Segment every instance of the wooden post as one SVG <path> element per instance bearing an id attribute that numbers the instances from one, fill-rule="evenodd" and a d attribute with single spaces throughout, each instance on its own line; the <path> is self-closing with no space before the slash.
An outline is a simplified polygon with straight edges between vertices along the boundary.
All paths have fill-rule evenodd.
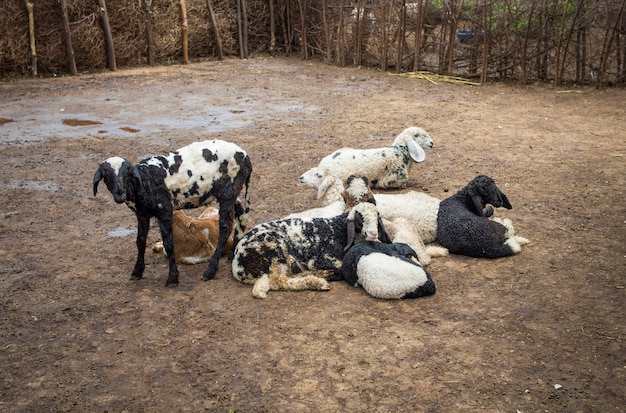
<path id="1" fill-rule="evenodd" d="M 149 65 L 154 66 L 155 64 L 155 45 L 153 33 L 152 8 L 152 0 L 143 0 L 142 3 L 143 8 L 146 14 L 146 39 L 148 46 L 148 59 Z"/>
<path id="2" fill-rule="evenodd" d="M 223 49 L 217 21 L 212 5 L 211 0 L 206 0 L 209 15 L 213 29 L 216 43 L 217 54 L 218 56 L 218 60 L 223 60 Z"/>
<path id="3" fill-rule="evenodd" d="M 117 70 L 116 65 L 115 55 L 113 42 L 111 29 L 109 23 L 105 0 L 99 0 L 99 6 L 102 26 L 106 45 L 108 65 L 111 71 Z"/>
<path id="4" fill-rule="evenodd" d="M 67 8 L 67 4 L 66 0 L 60 0 L 61 12 L 62 12 L 63 28 L 64 39 L 69 70 L 72 75 L 76 75 L 78 74 L 75 61 L 74 52 L 71 39 L 71 34 L 68 15 Z"/>
<path id="5" fill-rule="evenodd" d="M 419 71 L 420 52 L 422 45 L 422 34 L 424 31 L 423 24 L 424 26 L 425 11 L 425 7 L 424 0 L 419 0 L 418 4 L 417 23 L 416 28 L 414 50 L 415 48 L 414 56 L 413 71 Z"/>
<path id="6" fill-rule="evenodd" d="M 388 63 L 388 42 L 387 25 L 386 0 L 380 0 L 381 28 L 381 45 L 382 43 L 381 52 L 381 56 L 380 63 L 381 69 L 384 73 L 387 69 Z"/>
<path id="7" fill-rule="evenodd" d="M 29 22 L 29 37 L 31 53 L 31 71 L 33 76 L 36 77 L 38 74 L 37 59 L 35 39 L 34 19 L 33 4 L 31 0 L 26 0 L 26 7 L 28 12 Z"/>
<path id="8" fill-rule="evenodd" d="M 405 35 L 406 25 L 406 0 L 402 0 L 401 3 L 400 19 L 397 33 L 396 56 L 396 65 L 395 72 L 400 74 L 402 67 L 402 61 L 404 50 Z"/>
<path id="9" fill-rule="evenodd" d="M 269 0 L 270 25 L 270 48 L 269 46 L 270 55 L 274 56 L 276 47 L 276 37 L 275 33 L 276 29 L 275 18 L 274 4 L 274 0 Z M 324 13 L 324 22 L 326 17 Z M 324 12 L 325 14 L 325 9 Z"/>
<path id="10" fill-rule="evenodd" d="M 302 50 L 302 57 L 304 60 L 308 60 L 308 42 L 307 35 L 306 18 L 306 14 L 305 14 L 307 6 L 306 4 L 306 0 L 298 0 L 298 2 L 300 13 L 301 32 L 302 42 L 301 46 Z"/>
<path id="11" fill-rule="evenodd" d="M 330 64 L 332 54 L 331 49 L 331 45 L 330 30 L 328 22 L 328 7 L 327 0 L 323 0 L 322 8 L 325 39 L 326 49 L 326 56 L 325 60 L 327 64 Z"/>
<path id="12" fill-rule="evenodd" d="M 188 24 L 186 7 L 185 0 L 180 0 L 181 15 L 182 23 L 182 40 L 183 64 L 189 64 L 188 51 Z"/>

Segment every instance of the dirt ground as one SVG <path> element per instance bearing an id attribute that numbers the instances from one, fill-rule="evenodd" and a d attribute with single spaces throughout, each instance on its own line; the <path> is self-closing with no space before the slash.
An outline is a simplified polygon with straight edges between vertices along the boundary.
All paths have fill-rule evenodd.
<path id="1" fill-rule="evenodd" d="M 370 69 L 340 68 L 302 60 L 259 58 L 166 67 L 131 69 L 76 77 L 0 82 L 0 264 L 0 410 L 4 412 L 518 412 L 626 412 L 626 160 L 626 91 L 508 85 L 471 86 L 396 77 Z M 252 217 L 256 224 L 315 205 L 315 191 L 298 185 L 298 176 L 338 147 L 387 147 L 398 132 L 410 125 L 422 126 L 436 141 L 426 160 L 411 170 L 410 188 L 444 199 L 479 174 L 491 175 L 513 204 L 513 210 L 496 210 L 496 216 L 512 218 L 518 234 L 532 240 L 517 256 L 493 260 L 453 256 L 435 258 L 428 268 L 438 288 L 435 296 L 405 301 L 380 301 L 342 282 L 334 282 L 330 291 L 270 292 L 266 300 L 253 299 L 250 286 L 235 281 L 225 258 L 214 281 L 201 281 L 204 265 L 180 266 L 180 286 L 166 289 L 166 259 L 149 251 L 143 280 L 129 281 L 136 253 L 133 212 L 115 202 L 104 186 L 94 198 L 91 179 L 100 161 L 117 154 L 135 162 L 142 155 L 168 152 L 196 140 L 221 137 L 247 149 L 253 161 Z M 150 242 L 160 239 L 153 229 Z"/>

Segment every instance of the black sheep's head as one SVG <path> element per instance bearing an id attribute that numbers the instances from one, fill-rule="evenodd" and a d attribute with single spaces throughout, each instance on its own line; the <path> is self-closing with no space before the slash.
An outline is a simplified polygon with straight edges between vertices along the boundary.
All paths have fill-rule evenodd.
<path id="1" fill-rule="evenodd" d="M 510 210 L 512 207 L 507 197 L 496 185 L 494 181 L 491 177 L 484 175 L 480 175 L 476 177 L 468 184 L 467 189 L 478 215 L 485 216 L 490 216 L 494 209 L 484 208 L 488 204 L 496 208 L 503 207 Z"/>
<path id="2" fill-rule="evenodd" d="M 128 198 L 127 194 L 130 178 L 140 179 L 136 168 L 128 161 L 120 157 L 113 157 L 106 160 L 99 166 L 94 175 L 93 182 L 93 192 L 95 197 L 97 192 L 97 188 L 100 181 L 104 180 L 106 186 L 113 196 L 116 203 L 124 203 Z"/>

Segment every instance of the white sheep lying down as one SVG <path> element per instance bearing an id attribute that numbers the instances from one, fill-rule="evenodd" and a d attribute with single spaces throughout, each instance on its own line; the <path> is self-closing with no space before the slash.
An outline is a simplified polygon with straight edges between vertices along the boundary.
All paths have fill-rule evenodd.
<path id="1" fill-rule="evenodd" d="M 437 288 L 430 275 L 417 261 L 417 255 L 408 245 L 400 243 L 385 244 L 378 242 L 364 241 L 356 244 L 345 254 L 341 269 L 341 275 L 346 282 L 355 287 L 362 286 L 364 290 L 374 297 L 384 299 L 401 299 L 416 298 L 434 294 Z"/>
<path id="2" fill-rule="evenodd" d="M 307 219 L 295 218 L 276 220 L 260 224 L 251 229 L 236 246 L 232 263 L 232 273 L 235 279 L 245 283 L 254 284 L 253 295 L 258 298 L 265 298 L 269 290 L 303 290 L 307 289 L 326 290 L 330 288 L 326 279 L 340 268 L 345 251 L 359 238 L 370 240 L 380 239 L 386 242 L 390 242 L 378 215 L 375 205 L 365 202 L 357 205 L 348 212 L 332 218 L 315 218 Z"/>
<path id="3" fill-rule="evenodd" d="M 405 188 L 408 180 L 408 175 L 413 162 L 423 162 L 426 156 L 423 148 L 433 148 L 433 141 L 427 132 L 420 128 L 414 126 L 407 128 L 398 135 L 390 147 L 370 149 L 364 149 L 342 148 L 325 157 L 319 162 L 318 169 L 314 168 L 304 173 L 301 177 L 301 182 L 308 179 L 308 175 L 314 174 L 319 170 L 325 170 L 344 181 L 351 175 L 357 175 L 367 177 L 372 188 Z"/>

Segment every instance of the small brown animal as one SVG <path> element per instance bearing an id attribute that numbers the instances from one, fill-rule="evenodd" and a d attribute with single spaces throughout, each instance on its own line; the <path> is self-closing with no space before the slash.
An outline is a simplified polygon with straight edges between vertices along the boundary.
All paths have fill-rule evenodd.
<path id="1" fill-rule="evenodd" d="M 215 250 L 218 241 L 219 233 L 219 210 L 214 207 L 208 207 L 197 217 L 192 217 L 187 215 L 181 210 L 175 210 L 173 213 L 173 228 L 174 252 L 177 263 L 190 264 L 195 264 L 209 261 Z M 233 247 L 234 227 L 227 240 L 223 255 L 229 253 Z M 162 242 L 158 242 L 153 245 L 153 252 L 166 254 Z"/>

